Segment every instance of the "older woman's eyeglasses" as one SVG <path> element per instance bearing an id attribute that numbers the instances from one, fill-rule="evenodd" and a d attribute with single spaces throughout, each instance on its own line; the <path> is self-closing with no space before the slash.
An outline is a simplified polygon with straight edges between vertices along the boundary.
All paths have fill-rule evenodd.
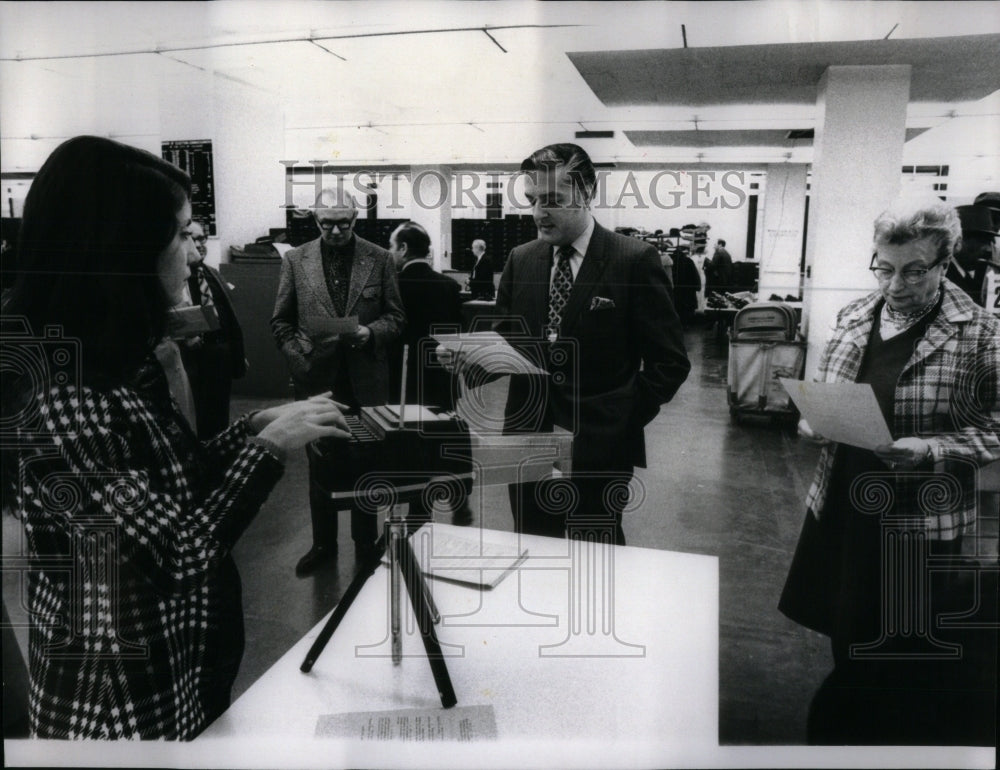
<path id="1" fill-rule="evenodd" d="M 905 284 L 912 285 L 919 284 L 927 275 L 932 270 L 942 264 L 944 260 L 939 259 L 929 266 L 925 268 L 909 268 L 901 271 L 900 274 Z M 872 256 L 871 264 L 869 269 L 880 283 L 891 281 L 896 272 L 893 268 L 880 267 L 876 265 L 877 253 Z"/>

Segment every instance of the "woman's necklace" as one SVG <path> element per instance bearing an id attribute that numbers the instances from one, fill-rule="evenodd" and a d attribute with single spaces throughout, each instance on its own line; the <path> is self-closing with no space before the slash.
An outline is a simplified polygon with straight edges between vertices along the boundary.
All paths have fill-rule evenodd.
<path id="1" fill-rule="evenodd" d="M 882 322 L 891 336 L 913 326 L 933 309 L 938 302 L 940 295 L 939 291 L 931 301 L 915 311 L 903 312 L 893 310 L 887 301 L 883 307 Z"/>

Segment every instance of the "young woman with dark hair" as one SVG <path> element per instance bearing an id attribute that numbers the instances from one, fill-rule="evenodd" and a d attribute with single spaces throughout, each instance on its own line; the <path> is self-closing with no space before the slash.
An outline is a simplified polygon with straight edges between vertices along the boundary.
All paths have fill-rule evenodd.
<path id="1" fill-rule="evenodd" d="M 192 738 L 226 708 L 244 647 L 240 580 L 230 550 L 282 475 L 285 453 L 321 436 L 348 434 L 337 404 L 324 395 L 245 415 L 211 441 L 199 442 L 178 402 L 183 378 L 169 377 L 162 362 L 168 314 L 188 276 L 190 184 L 184 173 L 149 153 L 98 137 L 76 137 L 59 146 L 40 169 L 27 196 L 18 252 L 19 276 L 3 307 L 6 343 L 3 400 L 5 504 L 21 519 L 31 559 L 28 584 L 31 733 L 41 738 Z"/>

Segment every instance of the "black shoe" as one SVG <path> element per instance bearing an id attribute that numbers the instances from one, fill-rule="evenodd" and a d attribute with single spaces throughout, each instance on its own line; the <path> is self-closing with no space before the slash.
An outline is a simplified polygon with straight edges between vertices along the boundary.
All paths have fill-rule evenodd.
<path id="1" fill-rule="evenodd" d="M 458 526 L 468 526 L 472 524 L 473 520 L 473 513 L 470 506 L 467 503 L 452 512 L 452 524 Z"/>
<path id="2" fill-rule="evenodd" d="M 296 576 L 303 577 L 312 573 L 322 564 L 331 561 L 335 561 L 337 557 L 337 550 L 326 546 L 314 545 L 298 562 L 295 569 Z"/>

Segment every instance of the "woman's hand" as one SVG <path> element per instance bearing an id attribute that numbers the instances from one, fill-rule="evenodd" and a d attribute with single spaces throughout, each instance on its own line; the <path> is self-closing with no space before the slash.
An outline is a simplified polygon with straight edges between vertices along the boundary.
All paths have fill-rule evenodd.
<path id="1" fill-rule="evenodd" d="M 798 433 L 800 437 L 812 443 L 823 446 L 830 444 L 831 441 L 813 431 L 805 419 L 801 419 L 798 424 Z"/>
<path id="2" fill-rule="evenodd" d="M 253 427 L 261 426 L 257 435 L 261 438 L 271 441 L 286 451 L 297 449 L 318 438 L 331 436 L 345 438 L 350 437 L 350 432 L 341 412 L 348 407 L 332 400 L 328 392 L 302 401 L 297 401 L 263 410 L 254 415 Z"/>
<path id="3" fill-rule="evenodd" d="M 890 444 L 879 446 L 873 450 L 875 455 L 887 464 L 890 469 L 911 469 L 933 458 L 930 443 L 926 440 L 915 437 L 904 437 Z"/>
<path id="4" fill-rule="evenodd" d="M 254 412 L 250 418 L 250 425 L 252 432 L 258 434 L 267 426 L 283 413 L 283 411 L 295 404 L 305 403 L 310 401 L 331 402 L 341 411 L 347 411 L 350 407 L 331 400 L 332 396 L 331 390 L 311 397 L 304 402 L 300 401 L 294 402 L 290 404 L 284 404 Z"/>

